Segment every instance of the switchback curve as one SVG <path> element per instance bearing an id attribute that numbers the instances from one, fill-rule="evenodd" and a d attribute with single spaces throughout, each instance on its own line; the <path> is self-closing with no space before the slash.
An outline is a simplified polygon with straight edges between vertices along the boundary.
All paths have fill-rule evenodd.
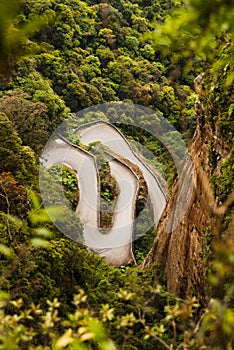
<path id="1" fill-rule="evenodd" d="M 166 196 L 156 176 L 140 156 L 136 154 L 127 140 L 117 128 L 108 123 L 103 121 L 99 121 L 85 126 L 86 127 L 76 131 L 82 143 L 87 145 L 92 142 L 99 141 L 105 146 L 111 158 L 109 162 L 111 174 L 116 180 L 119 186 L 119 193 L 114 210 L 112 227 L 108 233 L 104 235 L 99 232 L 99 205 L 100 187 L 95 156 L 82 148 L 75 145 L 70 142 L 63 137 L 59 137 L 49 143 L 45 149 L 41 157 L 42 163 L 46 168 L 50 168 L 53 164 L 64 164 L 71 168 L 77 176 L 79 191 L 79 201 L 76 210 L 84 224 L 84 244 L 91 250 L 95 251 L 109 263 L 116 266 L 126 265 L 131 262 L 135 261 L 132 249 L 132 243 L 134 228 L 135 205 L 139 186 L 139 179 L 133 171 L 123 160 L 126 159 L 139 167 L 144 177 L 148 187 L 149 196 L 153 206 L 154 220 L 156 226 L 166 203 Z"/>

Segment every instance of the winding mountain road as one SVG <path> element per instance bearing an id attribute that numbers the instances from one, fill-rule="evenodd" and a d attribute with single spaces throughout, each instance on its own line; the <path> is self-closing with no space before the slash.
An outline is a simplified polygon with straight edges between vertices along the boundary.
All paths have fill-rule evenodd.
<path id="1" fill-rule="evenodd" d="M 84 225 L 84 231 L 83 233 L 84 243 L 89 249 L 94 251 L 105 258 L 106 262 L 116 266 L 126 265 L 135 260 L 132 248 L 132 243 L 134 228 L 135 207 L 139 186 L 139 180 L 137 176 L 129 166 L 125 164 L 124 159 L 128 160 L 139 167 L 147 183 L 149 196 L 153 206 L 154 220 L 156 226 L 166 203 L 166 196 L 156 176 L 144 161 L 134 151 L 129 143 L 117 128 L 106 122 L 101 121 L 88 125 L 76 131 L 82 143 L 86 145 L 99 140 L 109 151 L 109 162 L 111 174 L 117 182 L 119 187 L 119 192 L 117 197 L 112 220 L 112 227 L 107 233 L 101 234 L 99 228 L 99 210 L 100 186 L 95 156 L 80 147 L 76 146 L 62 137 L 59 137 L 49 143 L 42 154 L 41 160 L 43 165 L 48 168 L 56 164 L 62 164 L 67 166 L 73 170 L 77 177 L 79 192 L 79 201 L 76 210 Z M 64 195 L 64 203 L 68 202 Z"/>
<path id="2" fill-rule="evenodd" d="M 160 217 L 164 208 L 166 204 L 166 195 L 157 177 L 148 166 L 144 160 L 133 150 L 131 145 L 120 131 L 116 127 L 109 123 L 104 121 L 96 122 L 84 125 L 84 128 L 79 128 L 76 132 L 81 141 L 84 145 L 88 145 L 93 142 L 100 141 L 103 145 L 107 147 L 116 154 L 124 158 L 137 165 L 141 171 L 146 182 L 148 187 L 149 196 L 152 203 L 153 210 L 154 216 L 154 224 L 157 225 Z"/>
<path id="3" fill-rule="evenodd" d="M 134 261 L 134 256 L 132 250 L 132 237 L 134 221 L 135 208 L 135 204 L 139 186 L 137 177 L 130 168 L 126 166 L 119 160 L 114 158 L 109 162 L 111 173 L 115 178 L 118 183 L 119 188 L 119 192 L 113 215 L 113 224 L 111 230 L 106 234 L 100 234 L 99 229 L 99 184 L 95 159 L 93 155 L 79 147 L 72 144 L 63 138 L 53 140 L 44 151 L 41 159 L 46 168 L 49 168 L 56 164 L 62 164 L 66 165 L 73 170 L 77 177 L 79 189 L 79 201 L 76 210 L 84 224 L 84 242 L 87 247 L 105 258 L 107 262 L 115 266 L 126 265 L 130 262 Z M 63 201 L 67 202 L 65 197 Z"/>

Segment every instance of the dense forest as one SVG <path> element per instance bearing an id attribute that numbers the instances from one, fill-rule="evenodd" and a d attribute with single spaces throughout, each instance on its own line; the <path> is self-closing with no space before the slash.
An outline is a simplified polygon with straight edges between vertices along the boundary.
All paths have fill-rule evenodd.
<path id="1" fill-rule="evenodd" d="M 234 47 L 234 10 L 232 1 L 168 0 L 84 0 L 0 0 L 0 243 L 0 349 L 6 350 L 23 349 L 102 349 L 150 350 L 161 349 L 223 349 L 230 350 L 234 348 L 234 227 L 233 210 L 234 156 L 233 149 L 234 127 Z M 187 162 L 179 175 L 169 153 L 157 139 L 147 131 L 125 126 L 128 116 L 123 116 L 118 125 L 124 135 L 133 142 L 139 142 L 152 152 L 160 168 L 167 194 L 167 203 L 157 228 L 153 227 L 133 244 L 137 264 L 117 267 L 107 264 L 103 258 L 65 236 L 56 228 L 42 205 L 39 182 L 40 156 L 50 136 L 59 125 L 87 107 L 112 102 L 116 103 L 121 101 L 150 108 L 163 117 L 178 131 L 188 148 L 194 166 L 193 177 L 194 185 L 189 206 L 181 222 L 174 226 L 176 220 L 175 203 L 180 180 L 183 186 L 182 197 L 187 195 L 190 176 Z M 102 196 L 112 207 L 119 193 L 114 178 L 109 175 L 108 164 L 104 163 L 100 173 Z M 66 167 L 60 167 L 64 192 L 73 210 L 77 204 L 78 186 L 74 173 Z M 136 213 L 143 210 L 147 194 L 147 187 L 139 169 L 135 168 L 141 182 L 136 204 Z M 57 166 L 49 173 L 56 179 L 50 194 L 56 196 Z M 110 225 L 111 218 L 101 212 L 102 227 Z M 82 232 L 82 224 L 78 218 L 73 223 Z M 141 229 L 149 223 L 147 211 Z M 71 140 L 78 145 L 80 140 Z M 172 229 L 168 234 L 168 224 Z"/>

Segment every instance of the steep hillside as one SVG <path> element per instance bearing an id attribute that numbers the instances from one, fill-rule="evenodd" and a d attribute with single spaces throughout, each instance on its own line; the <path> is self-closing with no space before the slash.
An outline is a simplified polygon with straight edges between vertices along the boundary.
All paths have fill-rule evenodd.
<path id="1" fill-rule="evenodd" d="M 194 165 L 193 174 L 187 163 L 185 163 L 182 176 L 183 190 L 181 196 L 186 198 L 192 179 L 195 183 L 189 208 L 182 221 L 178 226 L 176 219 L 181 207 L 177 208 L 175 202 L 177 198 L 178 186 L 177 180 L 172 189 L 172 196 L 161 220 L 153 246 L 143 265 L 148 266 L 158 262 L 163 266 L 167 279 L 168 290 L 182 297 L 196 293 L 203 293 L 207 286 L 207 265 L 210 261 L 215 244 L 220 241 L 233 240 L 233 224 L 232 219 L 234 174 L 233 139 L 234 132 L 233 125 L 233 104 L 234 100 L 233 89 L 233 44 L 232 40 L 233 32 L 230 27 L 230 33 L 225 33 L 221 36 L 219 24 L 228 23 L 228 1 L 221 5 L 223 17 L 216 14 L 217 18 L 211 18 L 199 28 L 204 38 L 204 42 L 201 41 L 201 37 L 192 37 L 194 28 L 190 22 L 190 15 L 196 16 L 201 15 L 196 22 L 203 23 L 199 5 L 195 0 L 194 7 L 186 17 L 178 17 L 176 24 L 179 32 L 184 30 L 180 27 L 183 18 L 183 28 L 191 27 L 191 35 L 187 35 L 177 48 L 173 47 L 175 40 L 171 44 L 177 54 L 188 56 L 190 61 L 194 54 L 190 49 L 190 45 L 202 44 L 196 53 L 200 55 L 206 53 L 210 67 L 194 79 L 194 85 L 197 96 L 194 107 L 196 113 L 197 127 L 189 150 Z M 217 37 L 221 37 L 219 41 L 211 40 L 208 45 L 209 36 L 205 33 L 211 26 Z M 172 34 L 169 25 L 162 29 L 166 35 L 171 34 L 177 39 L 177 34 Z M 206 49 L 201 46 L 208 44 Z M 186 41 L 187 49 L 183 46 Z"/>
<path id="2" fill-rule="evenodd" d="M 209 87 L 206 82 L 210 78 L 209 73 L 198 76 L 195 81 L 195 86 L 198 96 L 196 104 L 197 127 L 192 144 L 189 149 L 193 165 L 193 170 L 189 167 L 189 163 L 185 162 L 184 169 L 181 175 L 183 189 L 179 195 L 185 199 L 193 181 L 194 185 L 188 209 L 180 224 L 175 220 L 183 208 L 175 208 L 179 184 L 177 180 L 172 189 L 172 195 L 162 217 L 153 246 L 143 266 L 153 265 L 157 260 L 164 267 L 167 278 L 167 286 L 169 291 L 182 297 L 197 293 L 204 293 L 204 261 L 207 249 L 213 239 L 224 239 L 226 235 L 231 234 L 230 219 L 230 214 L 226 214 L 226 220 L 218 217 L 225 212 L 218 211 L 217 207 L 222 205 L 231 193 L 234 177 L 232 167 L 233 163 L 232 136 L 233 122 L 229 121 L 229 134 L 224 134 L 221 126 L 211 127 L 214 119 L 222 125 L 221 118 L 230 108 L 232 95 L 231 91 L 227 94 L 227 106 L 215 111 L 216 115 L 213 114 L 215 94 L 209 97 L 209 102 L 207 102 Z M 214 82 L 207 82 L 213 86 Z M 219 82 L 220 87 L 223 82 Z"/>

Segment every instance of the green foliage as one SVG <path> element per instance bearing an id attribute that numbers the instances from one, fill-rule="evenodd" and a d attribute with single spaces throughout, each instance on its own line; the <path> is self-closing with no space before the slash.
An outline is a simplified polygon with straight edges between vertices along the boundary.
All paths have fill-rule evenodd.
<path id="1" fill-rule="evenodd" d="M 21 23 L 28 23 L 37 16 L 43 15 L 47 20 L 47 25 L 34 34 L 32 41 L 39 46 L 34 58 L 21 59 L 10 86 L 6 86 L 6 90 L 18 88 L 30 94 L 33 101 L 42 103 L 48 109 L 44 118 L 50 131 L 63 119 L 67 117 L 68 111 L 63 104 L 63 100 L 73 112 L 94 104 L 121 99 L 131 99 L 135 102 L 159 108 L 164 112 L 165 106 L 156 98 L 157 92 L 162 90 L 164 84 L 169 86 L 168 75 L 164 82 L 160 81 L 157 89 L 147 83 L 152 83 L 161 78 L 161 69 L 166 72 L 165 67 L 160 63 L 154 64 L 155 53 L 151 40 L 144 42 L 140 41 L 141 32 L 151 30 L 152 26 L 151 20 L 147 18 L 146 13 L 154 12 L 154 16 L 163 17 L 164 12 L 172 6 L 169 0 L 168 4 L 154 2 L 148 3 L 146 12 L 141 2 L 133 4 L 129 1 L 119 4 L 112 3 L 101 6 L 80 1 L 56 3 L 54 0 L 44 1 L 39 4 L 31 0 L 19 1 L 17 21 Z M 176 126 L 180 125 L 178 119 L 175 115 L 176 108 L 170 104 L 167 108 L 167 114 L 172 120 L 176 119 Z M 178 97 L 175 90 L 175 105 L 178 105 Z M 156 68 L 160 64 L 160 71 Z"/>
<path id="2" fill-rule="evenodd" d="M 12 0 L 0 1 L 0 71 L 2 75 L 0 97 L 0 241 L 0 281 L 1 285 L 0 300 L 0 349 L 109 349 L 211 349 L 230 350 L 234 347 L 233 332 L 233 241 L 224 237 L 232 234 L 231 205 L 224 218 L 223 242 L 215 242 L 211 227 L 205 233 L 204 258 L 208 288 L 204 301 L 200 295 L 184 300 L 180 300 L 166 293 L 163 286 L 165 282 L 164 271 L 157 265 L 146 271 L 133 267 L 116 268 L 105 264 L 104 260 L 60 233 L 51 222 L 50 217 L 62 222 L 65 215 L 69 217 L 71 231 L 82 237 L 82 225 L 76 216 L 58 209 L 61 202 L 57 195 L 57 173 L 53 171 L 44 178 L 54 206 L 45 212 L 36 194 L 26 192 L 26 185 L 36 187 L 37 160 L 33 151 L 40 152 L 52 130 L 72 112 L 103 102 L 125 100 L 151 107 L 162 114 L 178 129 L 190 138 L 195 130 L 193 78 L 206 68 L 204 83 L 208 93 L 200 96 L 206 118 L 213 132 L 218 135 L 225 150 L 233 146 L 233 7 L 230 1 L 190 1 L 126 0 L 104 2 L 72 0 Z M 233 186 L 233 152 L 221 161 L 211 149 L 210 158 L 213 188 L 217 202 L 225 202 Z M 176 175 L 171 158 L 156 139 L 146 132 L 124 126 L 123 133 L 151 150 L 161 165 L 161 169 L 170 186 Z M 68 169 L 62 168 L 64 193 L 73 210 L 76 206 L 78 194 L 76 176 Z M 151 246 L 154 234 L 153 228 L 135 243 L 137 262 L 141 262 Z M 103 167 L 103 195 L 108 202 L 113 202 L 117 194 L 116 184 Z M 142 232 L 150 217 L 150 211 L 145 211 L 136 231 Z M 142 211 L 146 189 L 142 186 L 136 210 Z M 159 127 L 156 116 L 150 120 L 142 116 L 142 124 Z M 142 34 L 153 30 L 156 24 L 157 28 L 153 37 L 142 40 Z M 107 116 L 91 114 L 90 121 Z M 168 137 L 176 146 L 175 134 L 171 133 Z M 172 9 L 172 17 L 168 16 Z"/>
<path id="3" fill-rule="evenodd" d="M 153 166 L 158 170 L 159 175 L 166 178 L 167 184 L 172 187 L 174 177 L 176 176 L 176 171 L 175 166 L 167 150 L 163 147 L 158 139 L 154 136 L 145 130 L 139 129 L 135 127 L 133 128 L 129 125 L 119 126 L 125 136 L 134 144 L 134 141 L 139 142 L 139 145 L 137 142 L 136 147 L 140 147 L 140 145 L 146 146 L 143 149 L 143 146 L 140 150 L 145 158 L 150 162 L 152 162 Z M 141 124 L 146 126 L 158 123 L 158 119 L 156 115 L 149 120 L 144 116 L 141 117 Z M 175 142 L 175 138 L 173 133 L 168 133 L 166 138 L 171 145 L 175 143 L 175 145 L 180 143 Z M 147 152 L 146 149 L 150 151 L 151 152 Z M 179 155 L 179 150 L 177 150 Z M 158 128 L 160 127 L 158 124 Z"/>
<path id="4" fill-rule="evenodd" d="M 100 182 L 100 192 L 101 190 L 100 197 L 100 226 L 103 230 L 103 233 L 107 233 L 105 232 L 112 227 L 112 220 L 115 206 L 118 194 L 118 187 L 115 179 L 111 176 L 110 171 L 110 167 L 108 162 L 106 162 L 104 157 L 104 164 L 102 159 L 101 161 L 99 155 L 98 162 L 98 170 Z"/>
<path id="5" fill-rule="evenodd" d="M 21 154 L 21 144 L 22 142 L 14 129 L 12 124 L 5 114 L 1 113 L 0 112 L 1 140 L 0 159 L 1 157 L 0 171 L 2 172 L 6 170 L 14 172 L 21 169 L 22 165 Z"/>
<path id="6" fill-rule="evenodd" d="M 40 305 L 32 304 L 29 309 L 23 309 L 23 300 L 10 301 L 14 309 L 14 315 L 6 315 L 1 309 L 1 334 L 0 338 L 1 344 L 1 349 L 17 349 L 21 348 L 40 349 L 46 349 L 50 345 L 56 350 L 65 348 L 68 349 L 77 349 L 81 350 L 90 349 L 90 345 L 94 347 L 97 343 L 99 350 L 116 349 L 115 345 L 109 338 L 100 321 L 88 311 L 84 313 L 83 307 L 86 297 L 81 289 L 80 294 L 75 295 L 73 303 L 75 306 L 74 311 L 68 315 L 66 320 L 63 321 L 66 331 L 60 336 L 57 332 L 57 325 L 61 322 L 58 313 L 60 310 L 60 303 L 56 297 L 52 302 L 47 299 L 47 310 L 42 310 Z M 40 329 L 44 339 L 40 346 L 36 345 L 37 341 L 38 333 L 34 331 L 35 326 Z M 2 294 L 1 299 L 4 305 L 7 296 Z"/>
<path id="7" fill-rule="evenodd" d="M 37 152 L 41 151 L 42 147 L 48 139 L 49 135 L 47 131 L 48 118 L 46 114 L 47 110 L 46 106 L 40 102 L 34 103 L 29 100 L 30 96 L 21 92 L 17 92 L 17 93 L 4 96 L 0 101 L 0 110 L 7 115 L 12 122 L 14 126 L 22 140 L 25 145 L 29 146 Z"/>
<path id="8" fill-rule="evenodd" d="M 30 19 L 26 20 L 22 13 L 20 17 L 20 11 L 19 2 L 16 0 L 10 0 L 6 5 L 5 1 L 1 0 L 0 4 L 1 8 L 0 23 L 1 21 L 0 32 L 0 72 L 2 77 L 6 79 L 9 77 L 9 74 L 13 69 L 17 61 L 25 55 L 31 54 L 38 49 L 38 45 L 34 42 L 30 41 L 29 38 L 31 37 L 42 28 L 52 22 L 53 18 L 50 13 L 49 17 L 47 13 L 41 14 L 35 13 Z"/>
<path id="9" fill-rule="evenodd" d="M 206 113 L 208 117 L 213 128 L 217 127 L 222 138 L 230 147 L 232 147 L 234 138 L 233 117 L 232 103 L 233 101 L 233 88 L 231 84 L 232 79 L 233 63 L 229 58 L 233 56 L 234 48 L 232 41 L 228 41 L 221 49 L 214 65 L 214 68 L 209 70 L 204 78 L 204 83 L 206 88 L 211 86 L 210 92 L 208 96 L 203 96 L 202 99 L 206 100 Z"/>
<path id="10" fill-rule="evenodd" d="M 229 305 L 232 301 L 233 293 L 232 277 L 233 273 L 233 243 L 229 240 L 214 245 L 215 254 L 212 255 L 212 270 L 208 275 L 213 297 L 205 307 L 199 304 L 195 297 L 184 300 L 177 299 L 165 292 L 162 286 L 157 283 L 160 270 L 151 270 L 145 271 L 132 268 L 116 268 L 106 265 L 102 259 L 68 239 L 56 237 L 51 238 L 48 217 L 34 193 L 29 194 L 34 207 L 29 214 L 31 225 L 26 228 L 23 221 L 12 218 L 11 220 L 17 230 L 13 240 L 20 242 L 10 250 L 2 245 L 1 252 L 8 259 L 6 264 L 1 264 L 3 273 L 2 288 L 11 292 L 11 302 L 6 305 L 6 294 L 2 295 L 2 306 L 1 339 L 4 350 L 10 344 L 16 348 L 39 348 L 69 346 L 72 350 L 83 344 L 95 349 L 97 344 L 101 349 L 107 341 L 107 349 L 115 345 L 110 339 L 109 333 L 118 347 L 123 345 L 127 348 L 156 349 L 178 349 L 182 346 L 191 349 L 200 349 L 204 347 L 220 349 L 229 349 L 232 342 L 233 313 Z M 31 248 L 25 239 L 20 241 L 16 234 L 27 231 L 33 239 Z M 78 293 L 81 287 L 86 291 L 87 297 L 82 291 L 74 297 L 75 311 L 70 302 L 72 294 Z M 11 270 L 10 285 L 7 286 L 6 276 Z M 60 299 L 49 302 L 47 297 Z M 46 244 L 41 245 L 41 237 L 45 240 Z M 40 246 L 34 236 L 40 238 Z M 61 215 L 56 210 L 53 215 Z"/>
<path id="11" fill-rule="evenodd" d="M 71 207 L 74 212 L 76 208 L 79 200 L 79 196 L 77 178 L 74 172 L 70 169 L 64 166 L 56 165 L 55 165 L 49 169 L 49 172 L 52 176 L 54 180 L 59 185 L 62 177 L 62 183 L 64 191 L 64 194 L 68 201 L 69 201 Z"/>
<path id="12" fill-rule="evenodd" d="M 199 303 L 195 297 L 184 300 L 175 299 L 163 290 L 161 286 L 157 286 L 147 291 L 152 300 L 142 305 L 138 295 L 121 288 L 117 294 L 118 308 L 112 307 L 108 304 L 100 304 L 95 312 L 89 306 L 90 299 L 81 288 L 74 297 L 68 312 L 64 316 L 62 304 L 56 297 L 52 301 L 46 300 L 44 306 L 33 303 L 29 306 L 25 305 L 22 299 L 9 300 L 9 295 L 3 292 L 1 294 L 1 349 L 8 349 L 8 345 L 14 348 L 46 349 L 48 346 L 53 349 L 96 349 L 96 345 L 100 349 L 116 349 L 118 345 L 130 349 L 138 348 L 145 349 L 176 349 L 184 348 L 193 349 L 211 348 L 216 349 L 232 349 L 233 310 L 223 305 L 221 299 L 211 299 L 206 308 L 201 311 Z M 158 320 L 154 318 L 153 324 L 151 318 L 158 304 L 163 309 L 163 304 L 159 301 L 164 302 L 164 311 Z M 216 272 L 213 273 L 214 284 L 219 283 L 221 270 L 218 264 Z M 117 332 L 118 336 L 116 345 L 110 338 L 109 334 L 110 328 L 112 336 Z M 228 262 L 232 255 L 231 250 L 227 253 L 225 246 L 225 254 Z M 226 261 L 221 264 L 226 271 Z M 119 331 L 124 331 L 124 338 L 120 335 Z M 11 310 L 11 313 L 7 314 L 6 309 Z M 218 250 L 223 255 L 221 246 Z M 135 339 L 135 331 L 139 336 Z M 135 308 L 131 311 L 131 305 Z M 121 314 L 121 304 L 123 309 Z M 122 345 L 120 342 L 122 337 Z"/>
<path id="13" fill-rule="evenodd" d="M 234 181 L 234 156 L 233 151 L 229 156 L 229 157 L 224 160 L 223 161 L 221 165 L 220 174 L 217 176 L 213 176 L 212 179 L 212 183 L 216 198 L 217 198 L 219 202 L 224 202 L 225 199 L 227 199 L 231 192 Z"/>
<path id="14" fill-rule="evenodd" d="M 208 0 L 205 4 L 199 0 L 191 0 L 187 2 L 183 2 L 184 6 L 175 9 L 172 13 L 172 15 L 167 17 L 165 23 L 157 27 L 154 34 L 149 36 L 155 41 L 156 48 L 161 50 L 167 55 L 169 55 L 171 60 L 180 64 L 185 67 L 187 74 L 197 64 L 201 66 L 204 61 L 213 65 L 214 69 L 218 52 L 229 42 L 233 39 L 234 30 L 232 16 L 233 18 L 233 6 L 229 0 L 223 1 L 216 1 Z M 233 56 L 223 56 L 222 61 L 233 67 Z M 231 69 L 226 81 L 230 86 L 234 77 Z M 173 51 L 173 55 L 169 54 Z"/>

